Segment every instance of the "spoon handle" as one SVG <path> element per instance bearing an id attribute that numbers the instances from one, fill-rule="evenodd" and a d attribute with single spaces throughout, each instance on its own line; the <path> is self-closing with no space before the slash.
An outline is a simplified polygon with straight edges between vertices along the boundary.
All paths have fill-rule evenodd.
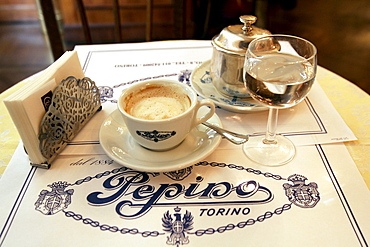
<path id="1" fill-rule="evenodd" d="M 249 140 L 249 136 L 229 131 L 207 122 L 203 122 L 202 124 L 212 129 L 222 136 L 224 137 L 231 142 L 238 145 L 242 144 L 248 141 Z"/>

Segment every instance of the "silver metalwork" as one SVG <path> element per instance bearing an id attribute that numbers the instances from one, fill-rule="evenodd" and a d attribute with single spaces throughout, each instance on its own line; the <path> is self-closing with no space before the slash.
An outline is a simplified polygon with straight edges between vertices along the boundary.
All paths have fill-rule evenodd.
<path id="1" fill-rule="evenodd" d="M 42 155 L 47 159 L 49 166 L 51 162 L 75 136 L 100 108 L 101 106 L 99 89 L 91 79 L 87 77 L 80 79 L 70 76 L 61 82 L 54 91 L 51 104 L 48 110 L 44 116 L 40 124 L 39 145 Z M 41 167 L 48 168 L 47 166 L 41 166 Z M 41 164 L 37 164 L 39 168 Z M 36 164 L 31 164 L 35 166 Z"/>
<path id="2" fill-rule="evenodd" d="M 227 96 L 243 98 L 250 97 L 249 93 L 244 85 L 243 78 L 243 69 L 246 51 L 250 42 L 258 37 L 271 34 L 269 31 L 252 25 L 257 19 L 255 16 L 245 15 L 239 17 L 243 25 L 230 25 L 226 27 L 217 35 L 212 40 L 213 50 L 210 69 L 210 73 L 213 84 L 220 93 Z"/>
<path id="3" fill-rule="evenodd" d="M 249 140 L 249 135 L 246 135 L 233 132 L 226 130 L 215 125 L 211 124 L 207 122 L 203 122 L 202 124 L 215 131 L 219 134 L 224 137 L 229 141 L 237 145 L 243 144 Z"/>

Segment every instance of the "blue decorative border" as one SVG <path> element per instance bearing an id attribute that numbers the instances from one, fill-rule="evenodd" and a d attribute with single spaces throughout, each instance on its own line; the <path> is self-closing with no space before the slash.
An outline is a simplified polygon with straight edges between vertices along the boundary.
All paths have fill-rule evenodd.
<path id="1" fill-rule="evenodd" d="M 368 246 L 368 244 L 349 203 L 338 181 L 331 165 L 321 145 L 315 145 L 333 185 L 336 191 L 352 227 L 353 230 L 361 246 Z M 291 208 L 292 203 L 287 203 L 271 212 L 267 212 L 254 219 L 250 219 L 234 224 L 229 224 L 215 228 L 200 229 L 193 232 L 187 233 L 197 236 L 207 235 L 216 233 L 220 233 L 238 228 L 243 228 L 265 220 L 270 218 L 274 215 L 278 215 Z M 20 205 L 34 177 L 37 167 L 31 167 L 19 193 L 4 225 L 1 229 L 0 236 L 0 246 L 6 238 L 8 232 L 11 227 L 14 220 L 17 215 Z M 119 232 L 123 234 L 139 234 L 144 237 L 151 236 L 158 236 L 163 234 L 156 231 L 140 231 L 136 229 L 119 228 L 115 226 L 110 226 L 106 224 L 101 224 L 98 222 L 69 211 L 64 211 L 67 217 L 71 217 L 76 220 L 80 220 L 85 224 L 89 224 L 94 227 L 99 227 L 102 231 Z M 262 171 L 233 164 L 229 164 L 213 162 L 201 162 L 195 165 L 205 165 L 227 167 L 231 169 L 244 170 L 247 172 L 278 180 L 286 180 L 286 178 L 266 172 L 262 172 Z M 93 177 L 88 176 L 73 183 L 76 185 L 106 176 L 114 172 L 118 172 L 128 168 L 121 167 L 113 170 L 100 173 Z"/>

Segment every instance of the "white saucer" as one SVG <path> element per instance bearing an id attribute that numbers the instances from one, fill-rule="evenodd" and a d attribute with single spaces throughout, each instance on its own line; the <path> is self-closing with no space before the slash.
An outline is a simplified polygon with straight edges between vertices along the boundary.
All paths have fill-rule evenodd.
<path id="1" fill-rule="evenodd" d="M 212 83 L 212 80 L 210 76 L 210 65 L 211 61 L 207 60 L 197 67 L 193 71 L 190 78 L 191 84 L 195 91 L 201 96 L 205 98 L 211 99 L 216 105 L 226 110 L 234 112 L 243 113 L 262 111 L 267 110 L 268 108 L 258 103 L 251 98 L 247 98 L 229 97 L 225 96 L 218 92 Z"/>
<path id="2" fill-rule="evenodd" d="M 99 136 L 100 143 L 107 155 L 118 163 L 129 168 L 136 170 L 148 172 L 162 172 L 179 170 L 195 164 L 212 153 L 218 146 L 222 137 L 212 130 L 202 125 L 197 126 L 192 130 L 181 144 L 172 150 L 160 152 L 148 150 L 137 144 L 129 133 L 119 111 L 115 109 L 104 121 L 100 129 Z M 222 127 L 219 117 L 215 114 L 212 118 L 207 121 L 216 125 Z"/>

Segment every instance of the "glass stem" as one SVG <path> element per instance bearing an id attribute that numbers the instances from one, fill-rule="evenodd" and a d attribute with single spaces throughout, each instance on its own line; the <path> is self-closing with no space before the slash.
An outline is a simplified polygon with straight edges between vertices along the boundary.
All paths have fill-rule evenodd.
<path id="1" fill-rule="evenodd" d="M 267 130 L 265 135 L 265 139 L 263 141 L 264 144 L 275 144 L 278 142 L 275 140 L 277 124 L 278 116 L 278 109 L 272 108 L 269 109 L 269 110 L 267 126 Z"/>

